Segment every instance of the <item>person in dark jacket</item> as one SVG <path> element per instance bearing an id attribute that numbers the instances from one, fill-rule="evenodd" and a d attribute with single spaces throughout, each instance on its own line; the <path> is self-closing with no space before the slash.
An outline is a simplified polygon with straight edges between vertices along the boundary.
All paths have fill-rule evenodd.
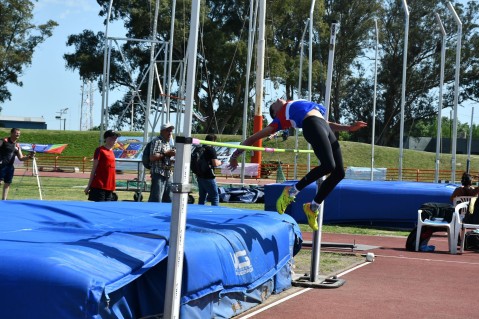
<path id="1" fill-rule="evenodd" d="M 209 166 L 209 168 L 206 173 L 202 177 L 197 175 L 197 179 L 199 191 L 199 198 L 198 202 L 201 206 L 205 204 L 206 200 L 210 202 L 212 206 L 219 206 L 219 194 L 214 172 L 214 168 L 221 165 L 221 161 L 217 159 L 217 154 L 215 149 L 212 146 L 206 145 L 204 146 L 200 146 L 206 148 L 203 155 L 205 160 Z M 207 141 L 216 141 L 217 137 L 213 134 L 208 134 L 205 139 Z"/>
<path id="2" fill-rule="evenodd" d="M 16 142 L 19 140 L 21 133 L 20 129 L 16 128 L 12 128 L 10 132 L 10 137 L 7 137 L 0 140 L 0 184 L 4 183 L 3 187 L 2 200 L 6 200 L 8 196 L 8 192 L 13 179 L 15 169 L 14 165 L 15 159 L 16 156 L 20 161 L 25 161 L 28 159 L 33 159 L 35 152 L 30 152 L 28 156 L 23 156 L 20 145 Z"/>

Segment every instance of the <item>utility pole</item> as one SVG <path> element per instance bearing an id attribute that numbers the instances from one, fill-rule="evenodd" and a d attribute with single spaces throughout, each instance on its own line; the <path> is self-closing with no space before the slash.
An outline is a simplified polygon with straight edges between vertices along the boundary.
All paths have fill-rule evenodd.
<path id="1" fill-rule="evenodd" d="M 64 129 L 62 130 L 66 130 L 66 116 L 64 119 L 63 115 L 67 113 L 68 109 L 69 108 L 64 108 L 57 112 L 57 114 L 60 114 L 54 117 L 60 121 L 60 131 L 61 129 L 61 123 L 63 119 L 64 127 L 63 125 Z"/>

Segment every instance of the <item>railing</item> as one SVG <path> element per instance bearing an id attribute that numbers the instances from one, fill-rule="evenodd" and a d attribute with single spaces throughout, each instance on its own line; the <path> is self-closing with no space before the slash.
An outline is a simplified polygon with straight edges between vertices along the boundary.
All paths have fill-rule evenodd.
<path id="1" fill-rule="evenodd" d="M 74 168 L 78 168 L 82 172 L 90 172 L 93 162 L 92 158 L 85 157 L 65 156 L 42 154 L 37 154 L 37 167 L 41 170 L 58 171 L 56 172 L 69 171 Z M 277 162 L 267 162 L 260 165 L 258 178 L 276 180 L 280 177 L 284 177 L 285 180 L 294 180 L 294 164 L 290 164 Z M 435 170 L 427 169 L 418 169 L 404 168 L 402 171 L 402 181 L 430 182 L 434 182 L 435 174 Z M 397 168 L 387 168 L 386 175 L 386 180 L 391 181 L 399 180 L 399 172 Z M 445 182 L 451 181 L 451 170 L 439 170 L 439 180 Z M 298 179 L 307 174 L 307 165 L 303 164 L 298 164 L 296 168 L 297 172 Z M 24 161 L 24 166 L 27 170 L 31 170 L 32 164 L 32 160 Z M 456 181 L 460 180 L 463 171 L 456 171 Z M 227 177 L 226 175 L 222 176 L 219 169 L 216 170 L 217 176 Z M 479 171 L 469 172 L 475 176 L 479 175 Z"/>
<path id="2" fill-rule="evenodd" d="M 285 180 L 294 180 L 294 164 L 276 163 L 267 163 L 260 166 L 260 174 L 261 178 L 274 179 L 276 180 L 281 172 L 277 171 L 281 165 L 281 170 Z M 427 169 L 402 169 L 402 181 L 428 182 L 434 182 L 435 178 L 435 170 Z M 399 180 L 399 170 L 396 168 L 386 168 L 386 181 L 394 181 Z M 441 182 L 451 182 L 451 170 L 438 170 L 438 180 Z M 306 164 L 298 164 L 296 168 L 298 180 L 308 173 Z M 456 171 L 456 181 L 461 180 L 462 171 Z M 479 171 L 469 173 L 477 177 L 479 175 Z"/>
<path id="3" fill-rule="evenodd" d="M 65 156 L 42 154 L 36 154 L 36 163 L 39 171 L 52 171 L 56 172 L 73 171 L 73 172 L 80 171 L 83 173 L 86 171 L 90 171 L 92 167 L 92 159 L 87 157 Z M 28 160 L 24 162 L 24 167 L 28 170 L 32 169 L 33 160 Z"/>

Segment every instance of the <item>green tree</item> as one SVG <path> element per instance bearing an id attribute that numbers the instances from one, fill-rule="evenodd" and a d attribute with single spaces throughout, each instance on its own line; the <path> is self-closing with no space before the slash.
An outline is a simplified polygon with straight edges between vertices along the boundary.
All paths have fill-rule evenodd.
<path id="1" fill-rule="evenodd" d="M 415 123 L 419 121 L 432 122 L 437 117 L 440 55 L 440 35 L 437 23 L 434 16 L 435 11 L 440 14 L 448 34 L 448 49 L 446 59 L 445 80 L 445 87 L 449 89 L 449 93 L 445 95 L 444 107 L 452 106 L 454 73 L 455 58 L 456 26 L 446 6 L 446 1 L 424 0 L 409 2 L 410 19 L 409 24 L 409 36 L 405 108 L 404 129 L 405 135 L 409 132 L 413 132 Z M 401 1 L 393 0 L 384 1 L 383 9 L 378 12 L 380 31 L 380 60 L 378 74 L 378 89 L 376 123 L 376 142 L 381 145 L 395 146 L 399 144 L 402 78 L 402 66 L 404 38 L 404 11 Z M 363 105 L 372 105 L 372 82 L 371 77 L 366 75 L 360 79 L 353 79 L 351 83 L 352 95 L 346 98 L 343 107 L 349 111 L 349 118 L 359 117 L 366 112 L 372 119 L 371 108 Z M 469 4 L 466 15 L 461 4 L 454 4 L 457 12 L 460 16 L 463 23 L 464 38 L 469 40 L 477 37 L 476 25 L 474 21 L 477 17 L 477 5 Z M 477 70 L 476 64 L 478 52 L 473 45 L 469 44 L 463 47 L 463 53 L 461 69 L 466 70 L 470 77 L 461 79 L 461 84 L 467 87 L 473 85 L 474 74 L 468 70 Z M 463 100 L 466 94 L 462 94 Z"/>
<path id="2" fill-rule="evenodd" d="M 241 2 L 235 1 L 206 1 L 206 6 L 202 5 L 200 37 L 198 48 L 198 64 L 195 100 L 197 110 L 207 118 L 207 123 L 199 123 L 202 132 L 213 131 L 223 132 L 224 127 L 232 121 L 229 125 L 240 125 L 241 121 L 236 115 L 241 114 L 237 111 L 240 104 L 245 64 L 245 58 L 244 19 L 243 13 L 248 7 Z M 112 50 L 110 76 L 109 80 L 112 87 L 126 87 L 128 91 L 139 90 L 142 100 L 146 101 L 147 81 L 136 88 L 149 64 L 150 44 L 143 42 L 128 41 Z M 64 55 L 68 68 L 80 70 L 81 77 L 100 80 L 102 75 L 104 34 L 99 31 L 98 35 L 86 29 L 82 34 L 69 36 L 68 45 L 75 46 L 75 53 Z M 113 1 L 112 20 L 123 20 L 127 37 L 131 39 L 151 39 L 155 2 L 143 0 Z M 175 25 L 173 60 L 184 61 L 186 54 L 191 1 L 177 1 Z M 157 37 L 158 41 L 168 41 L 171 37 L 170 33 L 171 11 L 170 3 L 162 2 L 158 19 Z M 129 103 L 130 97 L 126 96 L 121 100 L 114 102 L 110 107 L 110 116 L 117 119 L 122 113 L 126 119 L 131 117 L 131 111 L 124 106 Z M 136 129 L 141 129 L 144 124 L 144 110 L 140 109 L 137 113 Z M 106 16 L 110 0 L 97 0 L 101 7 L 100 16 Z M 165 99 L 155 85 L 153 100 L 161 104 Z M 181 87 L 181 74 L 175 72 L 172 87 Z M 181 108 L 181 102 L 173 98 L 171 106 L 175 109 Z M 163 64 L 158 62 L 159 74 L 164 74 Z M 181 93 L 173 90 L 172 95 L 180 97 Z"/>
<path id="3" fill-rule="evenodd" d="M 346 97 L 350 95 L 350 84 L 359 78 L 358 75 L 363 75 L 365 66 L 362 64 L 368 61 L 368 54 L 371 50 L 371 41 L 374 31 L 374 21 L 380 8 L 380 1 L 374 0 L 356 0 L 352 1 L 342 0 L 337 0 L 333 1 L 326 1 L 326 14 L 324 20 L 329 21 L 337 20 L 340 24 L 339 31 L 337 37 L 334 61 L 334 65 L 333 80 L 331 92 L 330 117 L 331 121 L 340 122 L 346 113 L 342 109 L 341 103 Z M 329 33 L 322 43 L 322 51 L 323 61 L 327 61 L 329 53 Z M 355 119 L 368 120 L 362 116 Z M 329 31 L 329 25 L 327 29 Z"/>
<path id="4" fill-rule="evenodd" d="M 6 85 L 11 84 L 22 86 L 23 84 L 20 79 L 21 75 L 25 73 L 25 68 L 32 64 L 32 58 L 35 48 L 52 35 L 52 31 L 58 24 L 54 21 L 50 20 L 43 24 L 36 25 L 32 23 L 33 17 L 32 12 L 36 1 L 20 0 L 0 0 L 0 103 L 11 99 L 11 94 Z"/>
<path id="5" fill-rule="evenodd" d="M 354 139 L 369 142 L 372 123 L 376 121 L 376 142 L 381 145 L 395 146 L 399 143 L 404 31 L 404 11 L 400 0 L 379 1 L 375 0 L 330 0 L 317 3 L 314 11 L 313 58 L 313 88 L 311 94 L 313 101 L 323 101 L 324 93 L 331 21 L 336 20 L 341 24 L 337 37 L 330 109 L 330 119 L 336 121 L 364 120 L 370 124 L 368 128 L 351 134 Z M 196 122 L 197 131 L 236 134 L 241 129 L 244 98 L 247 52 L 249 1 L 219 0 L 202 1 L 199 32 L 195 109 L 207 117 L 206 122 Z M 448 33 L 448 45 L 445 80 L 447 91 L 443 107 L 452 106 L 452 85 L 454 81 L 455 41 L 455 24 L 446 6 L 447 1 L 419 0 L 409 2 L 410 18 L 405 113 L 405 134 L 431 131 L 427 124 L 434 121 L 437 113 L 440 53 L 437 46 L 441 36 L 433 13 L 440 13 Z M 265 78 L 271 80 L 275 96 L 264 96 L 265 105 L 277 97 L 294 98 L 307 95 L 307 67 L 303 67 L 302 84 L 303 92 L 298 92 L 298 84 L 301 40 L 312 2 L 300 0 L 266 1 L 266 53 Z M 130 41 L 121 45 L 122 53 L 118 49 L 112 50 L 110 80 L 111 87 L 126 87 L 128 91 L 139 89 L 142 99 L 146 100 L 146 81 L 139 87 L 135 87 L 149 63 L 149 44 Z M 478 5 L 473 3 L 466 6 L 454 5 L 463 22 L 464 35 L 462 61 L 461 100 L 477 98 L 479 42 L 477 32 Z M 75 47 L 75 53 L 64 55 L 69 68 L 78 69 L 83 78 L 100 80 L 102 75 L 104 34 L 85 31 L 81 35 L 70 35 L 68 43 Z M 155 2 L 144 0 L 119 0 L 113 2 L 112 20 L 123 21 L 127 38 L 146 39 L 151 37 Z M 183 61 L 186 54 L 191 1 L 177 1 L 175 23 L 173 60 Z M 372 113 L 373 89 L 374 19 L 378 21 L 380 41 L 377 108 L 376 117 Z M 170 40 L 171 3 L 160 2 L 160 15 L 158 19 L 158 41 Z M 130 118 L 131 108 L 125 107 L 132 97 L 127 96 L 110 104 L 110 116 Z M 249 120 L 252 116 L 254 103 L 254 84 L 248 93 Z M 100 15 L 106 16 L 109 0 L 97 0 L 101 8 Z M 142 128 L 144 117 L 142 111 L 135 113 L 137 129 Z M 179 88 L 181 82 L 180 73 L 175 73 L 172 87 Z M 159 89 L 155 89 L 153 100 L 163 104 Z M 182 107 L 179 103 L 172 103 L 174 108 Z M 181 96 L 181 92 L 177 91 L 172 95 Z M 303 52 L 309 52 L 306 44 Z"/>

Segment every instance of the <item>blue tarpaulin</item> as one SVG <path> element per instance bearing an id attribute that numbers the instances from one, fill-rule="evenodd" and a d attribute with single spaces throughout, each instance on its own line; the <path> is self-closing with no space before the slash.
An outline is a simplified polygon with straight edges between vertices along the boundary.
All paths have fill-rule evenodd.
<path id="1" fill-rule="evenodd" d="M 0 318 L 139 318 L 162 313 L 163 309 L 171 209 L 171 204 L 126 202 L 62 202 L 61 201 L 0 201 L 0 210 L 2 217 L 0 224 Z M 232 306 L 224 302 L 250 299 L 251 306 L 261 301 L 255 301 L 257 290 L 268 287 L 270 294 L 290 287 L 289 266 L 293 254 L 299 251 L 302 239 L 298 226 L 291 217 L 275 213 L 193 205 L 189 205 L 188 210 L 185 241 L 185 260 L 180 314 L 182 318 L 227 317 L 237 314 Z"/>

